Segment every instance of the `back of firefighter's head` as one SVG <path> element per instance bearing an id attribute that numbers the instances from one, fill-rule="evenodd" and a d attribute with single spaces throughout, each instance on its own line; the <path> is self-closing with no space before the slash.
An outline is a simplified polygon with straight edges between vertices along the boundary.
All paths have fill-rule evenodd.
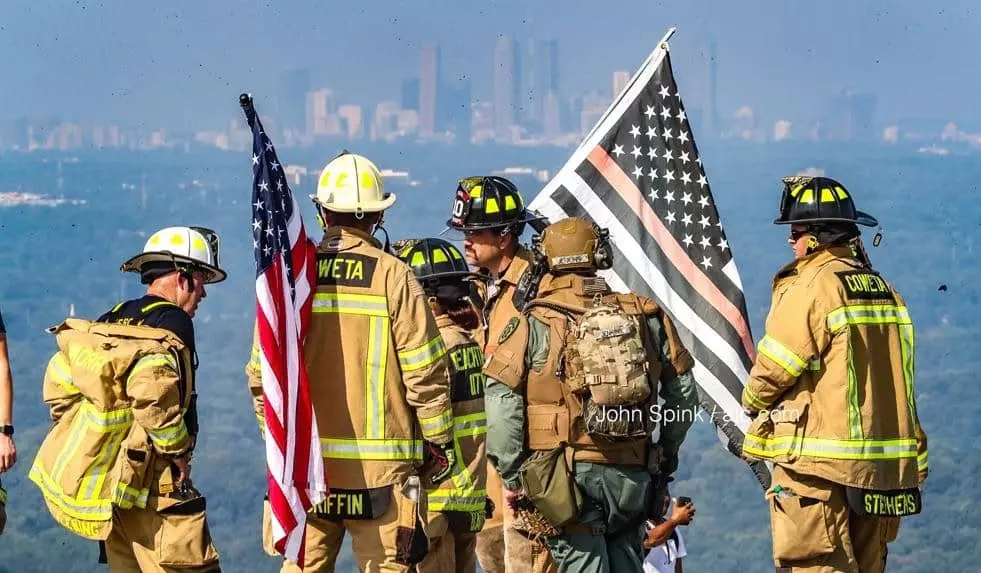
<path id="1" fill-rule="evenodd" d="M 429 299 L 430 305 L 435 315 L 446 314 L 455 322 L 467 330 L 472 330 L 478 326 L 478 318 L 475 307 L 478 303 L 475 280 L 485 280 L 490 278 L 471 271 L 461 251 L 448 241 L 438 238 L 425 238 L 400 241 L 394 245 L 394 250 L 398 257 L 409 266 Z"/>
<path id="2" fill-rule="evenodd" d="M 522 197 L 516 186 L 506 178 L 495 176 L 475 176 L 461 179 L 458 183 L 451 216 L 447 221 L 448 227 L 462 234 L 464 241 L 464 253 L 469 264 L 497 272 L 500 260 L 512 258 L 518 249 L 520 238 L 529 219 Z"/>
<path id="3" fill-rule="evenodd" d="M 179 306 L 193 317 L 200 301 L 206 297 L 205 285 L 221 282 L 227 277 L 226 272 L 219 267 L 220 243 L 219 235 L 215 231 L 202 227 L 180 226 L 163 228 L 152 234 L 145 244 L 142 252 L 132 257 L 121 266 L 122 271 L 140 273 L 142 283 L 148 285 L 148 293 L 159 296 Z"/>
<path id="4" fill-rule="evenodd" d="M 537 250 L 545 260 L 551 274 L 575 273 L 577 274 L 592 275 L 598 270 L 604 270 L 612 267 L 612 251 L 610 247 L 607 231 L 582 218 L 567 218 L 551 224 L 545 228 L 537 242 Z"/>
<path id="5" fill-rule="evenodd" d="M 319 221 L 322 227 L 335 226 L 353 227 L 371 233 L 376 225 L 381 225 L 384 211 L 395 203 L 396 194 L 385 192 L 382 176 L 374 163 L 362 156 L 345 151 L 332 160 L 323 168 L 318 181 L 317 194 L 310 196 L 317 208 Z"/>
<path id="6" fill-rule="evenodd" d="M 790 234 L 788 241 L 797 259 L 831 247 L 848 245 L 861 235 L 858 225 L 873 227 L 878 225 L 877 219 L 868 214 L 857 210 L 850 192 L 839 182 L 829 177 L 792 176 L 783 178 L 784 186 L 780 207 L 780 215 L 773 223 L 790 225 Z"/>

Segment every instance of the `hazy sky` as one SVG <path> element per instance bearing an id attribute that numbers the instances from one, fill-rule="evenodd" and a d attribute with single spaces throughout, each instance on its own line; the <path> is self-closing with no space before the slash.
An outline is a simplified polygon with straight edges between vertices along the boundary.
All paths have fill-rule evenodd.
<path id="1" fill-rule="evenodd" d="M 75 120 L 115 121 L 185 129 L 220 128 L 241 115 L 235 99 L 244 88 L 255 93 L 259 107 L 276 97 L 284 68 L 311 67 L 319 84 L 336 89 L 342 101 L 370 105 L 385 99 L 398 100 L 401 79 L 419 74 L 419 45 L 435 40 L 442 44 L 445 75 L 469 75 L 475 96 L 490 98 L 493 41 L 502 33 L 520 40 L 554 38 L 559 41 L 561 90 L 566 96 L 590 89 L 609 91 L 613 69 L 634 70 L 671 25 L 679 28 L 671 43 L 673 61 L 687 107 L 702 106 L 706 98 L 708 40 L 717 41 L 720 113 L 731 114 L 741 105 L 750 104 L 767 121 L 804 115 L 844 88 L 878 94 L 877 119 L 920 118 L 979 119 L 977 57 L 981 50 L 981 21 L 974 1 L 859 1 L 653 1 L 503 0 L 485 2 L 372 0 L 368 2 L 217 0 L 154 2 L 130 1 L 0 0 L 0 119 L 53 114 Z"/>

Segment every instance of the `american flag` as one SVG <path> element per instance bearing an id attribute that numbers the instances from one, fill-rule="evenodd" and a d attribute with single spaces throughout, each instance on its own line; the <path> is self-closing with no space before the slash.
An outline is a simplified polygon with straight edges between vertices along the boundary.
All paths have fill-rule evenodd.
<path id="1" fill-rule="evenodd" d="M 310 319 L 315 271 L 316 246 L 306 235 L 300 211 L 287 183 L 284 170 L 252 104 L 251 96 L 243 94 L 241 102 L 253 134 L 253 151 L 251 159 L 253 168 L 252 219 L 254 258 L 256 265 L 256 306 L 265 415 L 265 440 L 268 492 L 271 510 L 273 540 L 277 551 L 295 563 L 303 563 L 306 512 L 314 505 L 326 498 L 327 488 L 317 424 L 313 409 L 303 350 Z"/>
<path id="2" fill-rule="evenodd" d="M 739 456 L 749 420 L 741 408 L 741 394 L 755 355 L 741 282 L 672 71 L 667 43 L 673 29 L 652 53 L 562 169 L 528 205 L 553 221 L 569 216 L 582 217 L 608 229 L 615 253 L 613 268 L 602 273 L 614 290 L 631 291 L 653 298 L 669 315 L 695 361 L 694 373 L 703 409 L 711 416 L 728 451 Z M 750 464 L 761 484 L 768 488 L 770 473 L 765 463 Z"/>

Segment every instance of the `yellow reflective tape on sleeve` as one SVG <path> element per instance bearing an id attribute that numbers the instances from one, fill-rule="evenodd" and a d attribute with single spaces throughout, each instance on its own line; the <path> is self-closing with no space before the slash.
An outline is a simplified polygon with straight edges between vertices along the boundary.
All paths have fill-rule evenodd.
<path id="1" fill-rule="evenodd" d="M 800 357 L 774 338 L 766 334 L 757 347 L 759 352 L 767 357 L 780 366 L 795 378 L 800 376 L 805 368 L 809 367 L 809 362 Z"/>
<path id="2" fill-rule="evenodd" d="M 768 404 L 761 399 L 753 392 L 749 386 L 743 388 L 743 393 L 742 397 L 744 401 L 749 403 L 750 405 L 759 410 L 767 408 Z"/>
<path id="3" fill-rule="evenodd" d="M 322 313 L 334 313 L 385 317 L 389 316 L 386 297 L 375 295 L 363 295 L 347 293 L 315 293 L 312 305 L 313 312 Z"/>
<path id="4" fill-rule="evenodd" d="M 795 453 L 800 456 L 805 456 L 828 459 L 873 461 L 878 460 L 892 460 L 917 457 L 917 446 L 915 438 L 885 440 L 881 439 L 847 440 L 839 440 L 819 438 L 784 436 L 769 438 L 748 434 L 743 445 L 743 452 L 764 458 L 789 455 Z"/>
<path id="5" fill-rule="evenodd" d="M 445 346 L 441 336 L 438 333 L 434 338 L 421 346 L 407 351 L 403 351 L 398 353 L 400 364 L 403 371 L 411 371 L 423 368 L 435 362 L 444 356 L 446 352 Z"/>
<path id="6" fill-rule="evenodd" d="M 63 352 L 58 352 L 52 359 L 49 365 L 51 378 L 70 395 L 80 394 L 80 390 L 74 385 L 70 367 L 67 356 Z"/>
<path id="7" fill-rule="evenodd" d="M 133 376 L 146 369 L 162 366 L 168 367 L 176 371 L 177 367 L 176 361 L 173 356 L 162 354 L 150 354 L 139 359 L 131 369 L 127 379 L 127 385 Z"/>
<path id="8" fill-rule="evenodd" d="M 918 471 L 922 472 L 928 470 L 928 452 L 925 451 L 917 456 Z"/>
<path id="9" fill-rule="evenodd" d="M 422 433 L 424 438 L 428 439 L 439 436 L 453 427 L 453 417 L 451 408 L 445 408 L 439 415 L 427 418 L 419 417 L 419 421 Z"/>
<path id="10" fill-rule="evenodd" d="M 189 437 L 184 421 L 180 420 L 176 425 L 157 430 L 152 430 L 144 428 L 147 434 L 156 446 L 161 449 L 172 449 L 179 444 L 187 440 Z"/>
<path id="11" fill-rule="evenodd" d="M 323 457 L 329 459 L 400 461 L 406 460 L 423 461 L 423 445 L 421 440 L 403 439 L 363 440 L 342 438 L 320 438 Z"/>

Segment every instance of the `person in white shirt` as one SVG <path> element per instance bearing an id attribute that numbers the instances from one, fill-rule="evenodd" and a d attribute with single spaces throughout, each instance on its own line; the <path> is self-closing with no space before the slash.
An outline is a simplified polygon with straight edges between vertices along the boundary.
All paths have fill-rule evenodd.
<path id="1" fill-rule="evenodd" d="M 665 494 L 662 518 L 656 521 L 647 521 L 647 535 L 644 541 L 644 548 L 648 550 L 644 563 L 644 573 L 683 573 L 682 560 L 687 554 L 683 540 L 678 526 L 690 524 L 695 514 L 695 508 L 693 502 L 688 498 L 682 498 L 682 503 Z M 663 517 L 668 515 L 668 507 L 673 507 L 670 517 Z"/>

